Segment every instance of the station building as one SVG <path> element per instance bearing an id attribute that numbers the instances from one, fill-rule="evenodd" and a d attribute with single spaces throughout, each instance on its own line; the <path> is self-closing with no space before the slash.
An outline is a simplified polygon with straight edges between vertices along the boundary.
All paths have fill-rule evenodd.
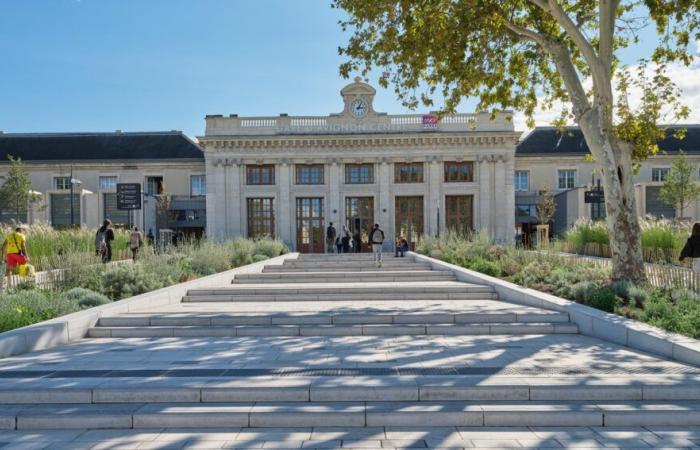
<path id="1" fill-rule="evenodd" d="M 374 110 L 375 89 L 358 79 L 341 90 L 341 112 L 324 116 L 289 116 L 285 114 L 271 117 L 206 116 L 206 134 L 198 138 L 204 152 L 208 184 L 207 207 L 207 231 L 210 236 L 247 236 L 276 235 L 300 251 L 319 252 L 324 250 L 324 228 L 332 221 L 339 231 L 344 224 L 353 235 L 360 234 L 364 243 L 373 222 L 381 225 L 390 248 L 395 238 L 402 234 L 413 245 L 421 234 L 437 234 L 448 229 L 486 229 L 495 241 L 510 242 L 514 235 L 514 202 L 513 179 L 515 148 L 520 134 L 514 130 L 510 112 L 491 118 L 488 113 L 454 115 L 440 118 L 432 114 L 390 115 Z"/>
<path id="2" fill-rule="evenodd" d="M 136 225 L 156 233 L 163 227 L 188 234 L 216 237 L 256 237 L 266 235 L 279 237 L 295 250 L 306 252 L 325 251 L 325 227 L 332 221 L 340 234 L 344 226 L 366 242 L 371 225 L 378 222 L 385 232 L 387 249 L 402 234 L 414 245 L 420 235 L 444 233 L 448 230 L 485 230 L 495 242 L 512 242 L 517 234 L 527 235 L 537 222 L 535 210 L 545 186 L 554 196 L 558 209 L 552 225 L 555 234 L 561 234 L 580 218 L 604 218 L 605 206 L 585 202 L 585 193 L 595 188 L 599 176 L 579 129 L 539 127 L 524 136 L 513 128 L 512 112 L 461 114 L 439 117 L 434 113 L 391 115 L 374 110 L 375 89 L 357 79 L 340 90 L 339 112 L 321 116 L 288 116 L 250 117 L 207 115 L 205 133 L 194 141 L 181 132 L 41 133 L 0 133 L 0 185 L 9 167 L 8 156 L 21 157 L 30 175 L 33 190 L 41 194 L 41 201 L 20 217 L 0 206 L 0 221 L 45 222 L 57 227 L 75 225 L 97 227 L 106 217 L 121 226 Z M 700 125 L 684 125 L 684 139 L 673 138 L 676 128 L 669 127 L 667 138 L 659 142 L 660 153 L 641 163 L 634 177 L 639 215 L 675 217 L 680 213 L 659 200 L 659 190 L 675 156 L 683 149 L 700 174 Z M 142 209 L 130 213 L 116 208 L 116 183 L 139 183 L 143 194 Z M 693 202 L 683 213 L 687 218 L 700 219 L 700 202 Z"/>
<path id="3" fill-rule="evenodd" d="M 117 131 L 110 133 L 0 133 L 0 185 L 4 181 L 9 165 L 8 156 L 21 159 L 30 177 L 33 190 L 40 194 L 40 201 L 20 217 L 4 208 L 0 210 L 0 221 L 43 222 L 58 227 L 77 225 L 96 227 L 107 217 L 120 226 L 132 224 L 155 232 L 157 216 L 156 207 L 158 197 L 166 193 L 170 199 L 162 226 L 202 235 L 206 226 L 205 194 L 206 184 L 203 154 L 197 144 L 178 131 L 129 133 Z M 139 183 L 142 187 L 142 209 L 131 212 L 117 209 L 116 183 Z"/>

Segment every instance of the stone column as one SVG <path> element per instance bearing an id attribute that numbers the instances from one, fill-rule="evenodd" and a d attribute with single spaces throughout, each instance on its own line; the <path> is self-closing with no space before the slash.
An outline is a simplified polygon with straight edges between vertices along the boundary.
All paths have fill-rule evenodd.
<path id="1" fill-rule="evenodd" d="M 495 234 L 494 238 L 499 242 L 507 241 L 507 235 L 510 231 L 505 229 L 507 224 L 506 209 L 508 201 L 506 181 L 505 163 L 503 155 L 496 155 L 494 175 L 494 190 L 495 198 L 494 207 L 491 208 L 495 213 L 497 220 L 495 220 Z"/>
<path id="2" fill-rule="evenodd" d="M 207 233 L 209 237 L 216 239 L 220 239 L 224 237 L 225 231 L 225 177 L 224 173 L 223 162 L 221 158 L 217 158 L 207 162 L 206 167 L 207 191 L 206 201 L 207 219 Z"/>
<path id="3" fill-rule="evenodd" d="M 479 170 L 479 228 L 482 229 L 488 230 L 489 236 L 493 237 L 494 233 L 491 227 L 491 219 L 493 204 L 491 200 L 493 192 L 491 184 L 491 165 L 489 155 L 482 155 L 478 158 Z"/>
<path id="4" fill-rule="evenodd" d="M 378 163 L 378 182 L 379 186 L 378 209 L 379 213 L 376 221 L 385 232 L 385 249 L 388 249 L 393 241 L 394 234 L 391 215 L 390 214 L 392 210 L 392 203 L 390 195 L 390 165 L 386 159 L 382 158 Z"/>
<path id="5" fill-rule="evenodd" d="M 333 222 L 338 234 L 342 228 L 340 221 L 341 213 L 340 186 L 341 182 L 340 173 L 340 163 L 336 160 L 332 160 L 329 166 L 329 186 L 330 192 L 329 199 L 329 203 L 326 207 L 327 222 Z"/>
<path id="6" fill-rule="evenodd" d="M 514 156 L 504 156 L 505 174 L 505 181 L 506 183 L 504 191 L 506 196 L 504 218 L 505 242 L 511 245 L 514 241 L 515 235 L 515 201 L 514 178 L 515 163 Z"/>
<path id="7" fill-rule="evenodd" d="M 441 193 L 440 191 L 443 173 L 441 169 L 441 162 L 436 157 L 432 157 L 427 163 L 428 187 L 428 227 L 427 234 L 434 235 L 438 234 L 438 210 L 440 207 L 440 232 L 445 229 L 445 222 L 446 212 L 441 209 Z"/>
<path id="8" fill-rule="evenodd" d="M 287 160 L 283 160 L 279 166 L 279 193 L 278 204 L 276 208 L 278 215 L 276 219 L 278 222 L 278 227 L 279 237 L 291 248 L 295 248 L 295 244 L 292 240 L 291 226 L 292 222 L 290 200 L 291 163 Z"/>
<path id="9" fill-rule="evenodd" d="M 241 194 L 242 190 L 241 181 L 241 171 L 243 167 L 239 161 L 232 161 L 227 169 L 227 193 L 226 197 L 227 209 L 227 217 L 226 230 L 228 236 L 234 238 L 242 236 L 242 221 L 247 213 L 244 206 L 241 202 Z"/>

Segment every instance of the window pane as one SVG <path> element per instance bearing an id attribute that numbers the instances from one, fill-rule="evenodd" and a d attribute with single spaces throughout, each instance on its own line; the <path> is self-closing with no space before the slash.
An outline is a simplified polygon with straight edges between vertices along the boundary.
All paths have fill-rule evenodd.
<path id="1" fill-rule="evenodd" d="M 274 228 L 274 221 L 273 198 L 247 198 L 248 237 L 252 238 L 263 237 L 272 237 L 275 235 Z"/>
<path id="2" fill-rule="evenodd" d="M 444 162 L 445 178 L 445 182 L 473 182 L 473 162 Z"/>
<path id="3" fill-rule="evenodd" d="M 70 177 L 55 177 L 54 180 L 54 188 L 58 190 L 63 190 L 70 189 Z"/>
<path id="4" fill-rule="evenodd" d="M 347 164 L 346 167 L 346 184 L 369 184 L 373 183 L 373 164 Z"/>
<path id="5" fill-rule="evenodd" d="M 248 185 L 271 185 L 275 184 L 274 178 L 274 174 L 275 170 L 274 165 L 268 165 L 252 166 L 248 165 L 250 166 L 246 166 L 246 177 Z"/>
<path id="6" fill-rule="evenodd" d="M 206 180 L 205 175 L 195 175 L 191 177 L 191 196 L 202 196 L 206 195 Z"/>
<path id="7" fill-rule="evenodd" d="M 395 167 L 395 183 L 423 183 L 423 163 L 396 163 L 394 167 Z"/>
<path id="8" fill-rule="evenodd" d="M 529 191 L 529 171 L 515 171 L 514 178 L 514 186 L 515 190 L 520 191 Z"/>
<path id="9" fill-rule="evenodd" d="M 296 165 L 296 184 L 324 184 L 324 166 L 321 164 L 316 164 L 312 165 Z"/>
<path id="10" fill-rule="evenodd" d="M 573 189 L 575 185 L 575 175 L 576 171 L 572 169 L 568 169 L 564 170 L 558 170 L 558 189 Z"/>
<path id="11" fill-rule="evenodd" d="M 104 190 L 112 190 L 116 189 L 117 180 L 117 176 L 100 176 L 99 179 L 99 189 Z"/>

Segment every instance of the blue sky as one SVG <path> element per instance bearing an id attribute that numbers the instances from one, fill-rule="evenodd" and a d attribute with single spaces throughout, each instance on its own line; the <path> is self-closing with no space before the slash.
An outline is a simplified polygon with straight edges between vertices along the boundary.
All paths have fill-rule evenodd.
<path id="1" fill-rule="evenodd" d="M 205 114 L 276 115 L 283 112 L 292 115 L 323 115 L 341 110 L 339 91 L 347 82 L 339 77 L 337 47 L 347 41 L 337 24 L 343 13 L 330 7 L 329 0 L 0 0 L 0 129 L 9 132 L 147 130 L 182 130 L 193 136 L 203 134 Z M 374 108 L 391 113 L 406 112 L 392 92 L 379 89 Z M 633 62 L 640 49 L 624 54 L 628 62 Z M 640 51 L 650 47 L 644 41 Z"/>

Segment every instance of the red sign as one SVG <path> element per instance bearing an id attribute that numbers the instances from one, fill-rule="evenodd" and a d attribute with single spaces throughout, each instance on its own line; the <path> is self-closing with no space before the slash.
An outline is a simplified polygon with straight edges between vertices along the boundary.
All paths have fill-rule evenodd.
<path id="1" fill-rule="evenodd" d="M 423 128 L 437 128 L 438 126 L 438 120 L 437 116 L 431 115 L 423 115 L 422 118 L 422 122 Z"/>

